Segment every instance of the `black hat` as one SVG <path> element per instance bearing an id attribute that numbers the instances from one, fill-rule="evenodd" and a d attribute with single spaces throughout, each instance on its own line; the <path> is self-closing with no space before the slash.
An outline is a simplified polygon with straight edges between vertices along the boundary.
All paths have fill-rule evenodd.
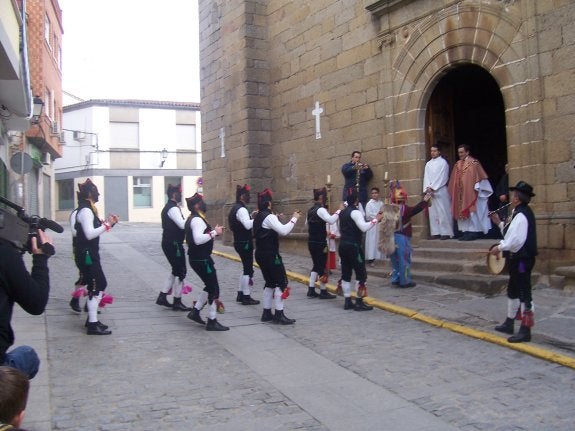
<path id="1" fill-rule="evenodd" d="M 78 194 L 78 198 L 84 199 L 88 199 L 91 192 L 93 197 L 95 195 L 94 194 L 98 192 L 97 186 L 88 178 L 84 183 L 78 185 L 79 190 Z"/>
<path id="2" fill-rule="evenodd" d="M 167 191 L 167 195 L 170 196 L 174 193 L 178 192 L 182 193 L 180 192 L 182 191 L 181 184 L 174 185 L 170 184 L 168 184 Z"/>
<path id="3" fill-rule="evenodd" d="M 187 206 L 189 211 L 194 211 L 194 207 L 195 205 L 203 200 L 203 195 L 200 194 L 196 192 L 192 197 L 186 198 L 186 200 Z"/>
<path id="4" fill-rule="evenodd" d="M 322 195 L 325 199 L 327 199 L 327 191 L 325 187 L 317 189 L 315 189 L 313 191 L 314 196 L 314 200 L 319 200 Z"/>
<path id="5" fill-rule="evenodd" d="M 266 207 L 268 202 L 272 201 L 272 191 L 267 188 L 262 191 L 262 192 L 258 193 L 258 208 L 264 208 Z"/>
<path id="6" fill-rule="evenodd" d="M 239 201 L 241 196 L 244 195 L 248 194 L 249 196 L 250 190 L 251 190 L 249 185 L 245 184 L 244 185 L 243 187 L 239 185 L 236 186 L 236 200 Z"/>
<path id="7" fill-rule="evenodd" d="M 346 190 L 345 201 L 349 205 L 354 205 L 358 199 L 360 197 L 359 196 L 356 189 L 352 187 L 351 187 Z"/>
<path id="8" fill-rule="evenodd" d="M 527 183 L 523 181 L 519 181 L 516 185 L 515 187 L 509 187 L 510 192 L 511 191 L 518 191 L 523 193 L 531 197 L 534 197 L 535 195 L 533 192 L 533 187 Z"/>

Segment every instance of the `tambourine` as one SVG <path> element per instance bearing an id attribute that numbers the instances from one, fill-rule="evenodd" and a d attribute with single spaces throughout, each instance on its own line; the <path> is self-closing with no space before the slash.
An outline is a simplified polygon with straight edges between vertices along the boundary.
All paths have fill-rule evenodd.
<path id="1" fill-rule="evenodd" d="M 507 271 L 507 261 L 505 257 L 503 257 L 503 254 L 500 250 L 497 255 L 494 255 L 489 252 L 488 251 L 486 261 L 488 272 L 493 275 L 498 275 L 503 273 Z M 494 247 L 498 246 L 498 244 L 495 244 L 490 247 L 490 251 Z"/>

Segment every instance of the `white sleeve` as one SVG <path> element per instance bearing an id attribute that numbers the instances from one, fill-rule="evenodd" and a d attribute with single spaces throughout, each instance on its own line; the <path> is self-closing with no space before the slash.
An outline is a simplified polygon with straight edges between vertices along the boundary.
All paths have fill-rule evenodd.
<path id="1" fill-rule="evenodd" d="M 101 227 L 95 228 L 93 227 L 94 221 L 94 215 L 92 211 L 88 208 L 83 208 L 78 211 L 76 216 L 76 220 L 81 224 L 86 239 L 90 240 L 94 239 L 104 233 L 106 229 L 104 225 L 99 226 Z"/>
<path id="2" fill-rule="evenodd" d="M 377 224 L 377 220 L 375 219 L 370 220 L 372 221 L 367 222 L 365 221 L 363 216 L 361 212 L 358 210 L 353 210 L 350 215 L 351 217 L 354 221 L 356 225 L 362 232 L 366 232 L 367 231 Z"/>
<path id="3" fill-rule="evenodd" d="M 514 253 L 520 250 L 523 245 L 524 245 L 527 238 L 528 222 L 526 217 L 521 213 L 514 216 L 503 240 L 500 241 L 498 248 L 502 251 L 509 251 Z"/>
<path id="4" fill-rule="evenodd" d="M 191 227 L 194 243 L 198 245 L 204 244 L 212 240 L 215 235 L 215 231 L 213 230 L 209 233 L 204 233 L 205 229 L 207 228 L 207 224 L 203 221 L 201 217 L 193 217 L 191 221 Z"/>
<path id="5" fill-rule="evenodd" d="M 336 222 L 339 218 L 339 210 L 337 211 L 332 215 L 330 215 L 326 208 L 322 207 L 320 207 L 317 212 L 318 216 L 327 223 L 331 225 L 332 224 Z"/>
<path id="6" fill-rule="evenodd" d="M 264 220 L 262 224 L 263 228 L 271 229 L 278 233 L 279 235 L 284 236 L 291 232 L 297 220 L 294 216 L 286 224 L 282 224 L 279 220 L 276 215 L 270 213 Z"/>
<path id="7" fill-rule="evenodd" d="M 71 214 L 70 213 L 69 222 L 73 238 L 74 237 L 76 237 L 77 233 L 75 227 L 77 212 L 77 210 L 73 210 Z"/>
<path id="8" fill-rule="evenodd" d="M 253 225 L 253 219 L 250 218 L 248 211 L 245 207 L 240 207 L 236 213 L 236 218 L 243 226 L 246 230 L 248 230 L 252 229 Z"/>
<path id="9" fill-rule="evenodd" d="M 180 208 L 176 206 L 174 206 L 169 210 L 167 214 L 170 219 L 181 229 L 183 230 L 185 227 L 185 220 L 182 213 Z"/>

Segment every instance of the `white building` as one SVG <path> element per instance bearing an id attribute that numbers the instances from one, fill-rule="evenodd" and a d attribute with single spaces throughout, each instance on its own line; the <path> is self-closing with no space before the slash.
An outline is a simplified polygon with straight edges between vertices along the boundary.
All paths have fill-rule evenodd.
<path id="1" fill-rule="evenodd" d="M 54 162 L 56 182 L 56 220 L 66 221 L 71 210 L 77 206 L 76 194 L 79 184 L 89 178 L 97 185 L 102 196 L 98 208 L 102 216 L 111 213 L 119 215 L 121 220 L 133 222 L 159 222 L 161 210 L 167 200 L 166 191 L 168 184 L 182 184 L 183 198 L 202 190 L 201 165 L 200 112 L 199 103 L 190 103 L 136 100 L 90 100 L 64 107 L 62 139 L 65 143 L 63 157 Z"/>

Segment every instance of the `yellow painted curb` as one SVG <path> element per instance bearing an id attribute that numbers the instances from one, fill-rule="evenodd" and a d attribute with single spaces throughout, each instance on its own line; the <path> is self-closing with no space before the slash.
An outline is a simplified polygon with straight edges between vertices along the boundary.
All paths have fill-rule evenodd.
<path id="1" fill-rule="evenodd" d="M 437 319 L 418 312 L 418 311 L 389 303 L 370 297 L 366 297 L 364 302 L 377 308 L 415 320 L 454 332 L 524 353 L 540 359 L 574 369 L 575 369 L 575 358 L 550 351 L 546 349 L 523 343 L 509 343 L 505 337 L 500 336 L 480 330 L 471 328 L 458 324 Z M 286 271 L 288 278 L 301 283 L 307 286 L 309 277 L 290 271 Z M 241 259 L 237 256 L 214 250 L 212 254 L 235 261 L 241 262 Z M 329 284 L 325 286 L 332 293 L 336 293 L 336 286 Z M 255 262 L 254 267 L 259 267 Z"/>

